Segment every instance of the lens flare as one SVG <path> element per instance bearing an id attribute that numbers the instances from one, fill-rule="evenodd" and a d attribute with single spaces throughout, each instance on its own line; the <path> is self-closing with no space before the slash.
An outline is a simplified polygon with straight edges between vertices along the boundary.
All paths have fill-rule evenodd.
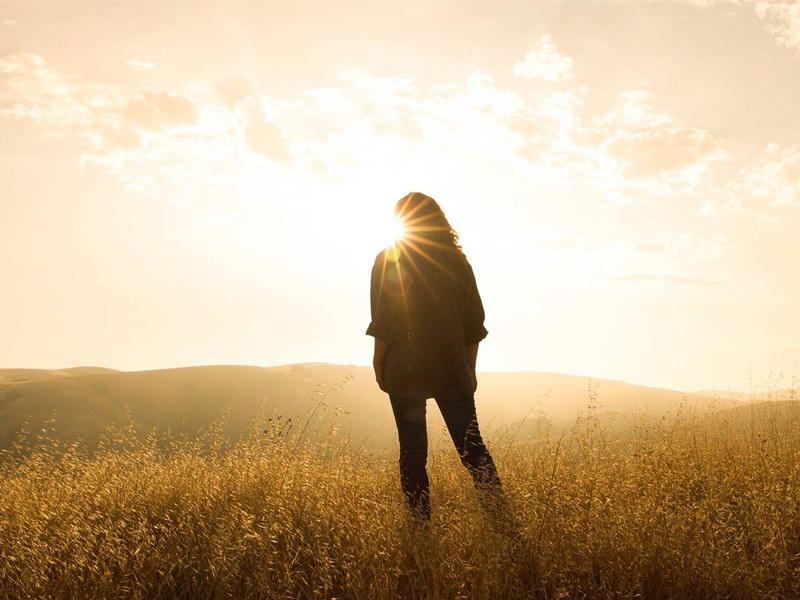
<path id="1" fill-rule="evenodd" d="M 402 221 L 398 218 L 394 218 L 391 223 L 389 230 L 389 241 L 393 244 L 395 244 L 405 237 L 406 233 L 406 228 Z"/>

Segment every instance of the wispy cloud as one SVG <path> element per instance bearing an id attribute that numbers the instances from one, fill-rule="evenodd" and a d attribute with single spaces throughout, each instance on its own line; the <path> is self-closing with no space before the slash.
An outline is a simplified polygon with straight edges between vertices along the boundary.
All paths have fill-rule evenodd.
<path id="1" fill-rule="evenodd" d="M 0 110 L 0 116 L 19 118 L 27 118 L 43 125 L 56 126 L 76 123 L 85 124 L 91 115 L 91 110 L 72 95 L 75 89 L 58 74 L 51 70 L 40 56 L 30 53 L 16 53 L 0 58 L 0 73 L 7 75 L 6 90 L 1 94 L 5 105 Z"/>
<path id="2" fill-rule="evenodd" d="M 237 76 L 229 78 L 223 82 L 216 85 L 215 90 L 224 107 L 229 110 L 233 110 L 237 102 L 255 94 L 251 84 L 248 80 L 242 77 Z"/>
<path id="3" fill-rule="evenodd" d="M 360 173 L 419 169 L 419 163 L 447 157 L 463 165 L 492 164 L 513 168 L 529 181 L 549 185 L 582 185 L 601 194 L 608 209 L 627 207 L 669 194 L 696 195 L 698 213 L 713 216 L 729 214 L 747 205 L 742 196 L 779 206 L 798 203 L 797 173 L 800 150 L 772 148 L 751 165 L 743 165 L 736 183 L 715 180 L 715 168 L 732 160 L 723 141 L 706 129 L 682 121 L 654 107 L 653 97 L 641 90 L 628 90 L 598 113 L 594 91 L 574 80 L 573 59 L 560 54 L 550 36 L 544 36 L 516 67 L 517 78 L 502 86 L 487 71 L 476 71 L 461 81 L 426 82 L 411 74 L 376 76 L 362 68 L 342 71 L 339 85 L 308 89 L 288 98 L 270 98 L 256 92 L 246 78 L 235 76 L 215 85 L 194 84 L 178 89 L 138 89 L 135 80 L 124 85 L 98 85 L 54 72 L 39 55 L 19 53 L 0 58 L 0 73 L 7 75 L 5 90 L 0 90 L 0 116 L 26 118 L 46 127 L 59 127 L 75 135 L 84 162 L 94 162 L 126 177 L 127 185 L 151 189 L 159 180 L 182 182 L 192 169 L 203 179 L 250 181 L 264 160 L 280 168 L 285 176 L 354 178 Z M 214 173 L 200 166 L 203 161 L 214 163 Z M 565 87 L 542 86 L 556 79 Z"/>
<path id="4" fill-rule="evenodd" d="M 71 128 L 90 145 L 84 149 L 84 160 L 95 161 L 122 173 L 127 151 L 132 164 L 146 161 L 146 156 L 133 150 L 145 142 L 155 161 L 173 157 L 160 171 L 179 171 L 177 156 L 186 156 L 185 139 L 160 134 L 177 127 L 189 128 L 195 148 L 192 154 L 202 155 L 203 147 L 214 147 L 215 156 L 234 156 L 243 149 L 288 169 L 299 168 L 317 174 L 374 169 L 375 161 L 388 165 L 402 158 L 469 153 L 496 160 L 504 156 L 528 165 L 533 177 L 542 181 L 579 180 L 604 192 L 611 206 L 627 205 L 647 194 L 676 189 L 691 189 L 721 152 L 719 145 L 707 131 L 685 126 L 651 109 L 646 95 L 634 92 L 621 96 L 619 106 L 598 117 L 586 119 L 582 113 L 592 91 L 582 86 L 536 94 L 529 100 L 519 90 L 499 86 L 488 72 L 476 71 L 465 80 L 423 87 L 415 76 L 401 74 L 380 78 L 354 68 L 341 73 L 341 86 L 307 90 L 297 97 L 278 101 L 255 94 L 247 81 L 232 77 L 201 101 L 177 90 L 138 90 L 74 82 L 68 84 L 37 55 L 18 54 L 2 59 L 0 69 L 11 76 L 8 87 L 12 101 L 2 114 Z M 541 39 L 537 52 L 564 78 L 572 61 L 556 54 L 549 36 Z M 531 70 L 534 59 L 529 54 L 524 64 Z M 142 185 L 152 186 L 152 177 L 148 175 Z M 220 144 L 228 149 L 220 154 Z"/>
<path id="5" fill-rule="evenodd" d="M 774 35 L 777 42 L 786 47 L 800 50 L 800 3 L 795 0 L 777 1 L 773 0 L 767 1 L 759 0 L 754 3 L 756 13 L 763 22 L 768 31 Z"/>
<path id="6" fill-rule="evenodd" d="M 524 59 L 515 65 L 513 72 L 514 76 L 529 79 L 536 79 L 548 82 L 560 82 L 572 77 L 573 58 L 561 54 L 549 34 L 541 37 L 535 47 L 525 55 Z"/>
<path id="7" fill-rule="evenodd" d="M 142 91 L 141 97 L 128 102 L 122 111 L 123 117 L 129 121 L 133 126 L 150 130 L 159 130 L 165 127 L 172 127 L 184 125 L 192 125 L 197 123 L 197 106 L 187 98 L 178 94 L 164 92 Z"/>
<path id="8" fill-rule="evenodd" d="M 560 173 L 562 177 L 581 180 L 604 192 L 609 206 L 625 206 L 652 195 L 681 192 L 690 193 L 709 180 L 709 174 L 714 164 L 728 159 L 721 142 L 706 130 L 681 123 L 669 115 L 654 110 L 647 93 L 632 91 L 619 95 L 619 104 L 604 114 L 587 118 L 586 106 L 592 102 L 592 92 L 586 88 L 576 88 L 564 91 L 557 91 L 542 97 L 538 106 L 528 106 L 509 120 L 507 128 L 521 139 L 516 154 L 552 174 Z"/>
<path id="9" fill-rule="evenodd" d="M 702 8 L 706 8 L 714 5 L 725 4 L 752 6 L 755 14 L 762 23 L 764 27 L 774 38 L 777 44 L 791 49 L 800 50 L 800 3 L 795 0 L 688 0 L 689 3 Z"/>
<path id="10" fill-rule="evenodd" d="M 250 98 L 251 102 L 244 107 L 244 116 L 245 120 L 243 131 L 248 147 L 254 152 L 276 163 L 286 164 L 290 162 L 292 157 L 283 130 L 274 122 L 266 118 L 262 105 L 254 98 Z"/>
<path id="11" fill-rule="evenodd" d="M 704 163 L 705 159 L 719 150 L 718 143 L 709 132 L 701 129 L 669 126 L 663 126 L 637 131 L 620 131 L 607 142 L 608 155 L 624 164 L 623 173 L 629 179 L 637 180 L 650 177 L 667 172 L 673 172 Z"/>
<path id="12" fill-rule="evenodd" d="M 748 197 L 766 203 L 771 207 L 800 206 L 800 147 L 790 148 L 783 148 L 776 144 L 769 144 L 761 155 L 750 166 L 743 170 L 736 185 L 738 189 Z"/>

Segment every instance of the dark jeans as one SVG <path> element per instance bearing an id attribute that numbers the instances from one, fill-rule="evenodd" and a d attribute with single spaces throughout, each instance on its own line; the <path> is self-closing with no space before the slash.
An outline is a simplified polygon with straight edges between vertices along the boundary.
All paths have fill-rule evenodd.
<path id="1" fill-rule="evenodd" d="M 482 505 L 489 511 L 505 511 L 506 501 L 495 465 L 482 439 L 477 422 L 474 395 L 457 401 L 436 399 L 438 405 L 462 463 L 467 469 L 472 477 Z M 429 479 L 426 469 L 428 441 L 426 423 L 426 400 L 411 400 L 389 395 L 397 427 L 400 447 L 400 460 L 401 486 L 412 514 L 425 520 L 430 519 Z"/>

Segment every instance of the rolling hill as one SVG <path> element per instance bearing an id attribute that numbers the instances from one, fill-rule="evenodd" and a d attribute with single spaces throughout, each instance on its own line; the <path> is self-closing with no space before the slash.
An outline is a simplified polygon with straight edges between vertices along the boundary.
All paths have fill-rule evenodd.
<path id="1" fill-rule="evenodd" d="M 224 433 L 233 438 L 252 428 L 256 415 L 302 425 L 309 421 L 307 435 L 327 435 L 334 417 L 340 426 L 338 435 L 378 447 L 387 445 L 395 434 L 388 398 L 376 387 L 370 367 L 310 363 L 270 367 L 240 366 L 203 366 L 128 372 L 98 367 L 82 367 L 52 370 L 36 369 L 0 369 L 0 448 L 9 448 L 21 429 L 35 434 L 47 428 L 62 442 L 82 439 L 93 448 L 108 426 L 132 424 L 145 433 L 155 427 L 183 436 L 193 436 L 224 415 Z M 735 402 L 668 390 L 572 375 L 532 372 L 480 373 L 476 401 L 483 430 L 490 434 L 512 430 L 516 435 L 525 436 L 569 426 L 591 406 L 600 415 L 620 426 L 635 419 L 672 415 L 680 406 L 707 409 L 735 407 Z M 441 421 L 434 404 L 430 402 L 429 423 L 440 430 Z"/>

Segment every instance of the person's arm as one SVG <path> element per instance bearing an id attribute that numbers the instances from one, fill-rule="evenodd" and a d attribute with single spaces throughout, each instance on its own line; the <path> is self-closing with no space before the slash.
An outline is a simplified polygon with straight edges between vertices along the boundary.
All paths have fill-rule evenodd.
<path id="1" fill-rule="evenodd" d="M 470 364 L 474 364 L 477 353 L 477 344 L 487 336 L 488 332 L 484 326 L 485 313 L 472 268 L 467 262 L 466 277 L 464 284 L 463 301 L 464 308 L 463 313 L 463 321 L 465 342 L 468 347 L 475 346 L 474 355 L 470 354 Z"/>
<path id="2" fill-rule="evenodd" d="M 381 390 L 385 391 L 383 373 L 385 357 L 391 336 L 391 319 L 388 313 L 384 298 L 381 292 L 386 266 L 385 255 L 382 251 L 377 257 L 372 270 L 370 291 L 371 321 L 365 333 L 374 337 L 374 345 L 373 364 L 376 380 Z"/>
<path id="3" fill-rule="evenodd" d="M 469 363 L 473 384 L 473 393 L 477 390 L 478 385 L 476 371 L 476 365 L 479 343 L 476 343 L 471 345 L 467 346 L 467 350 Z"/>
<path id="4" fill-rule="evenodd" d="M 464 298 L 464 330 L 469 366 L 471 373 L 474 393 L 477 389 L 476 364 L 479 344 L 486 336 L 488 332 L 484 326 L 485 314 L 473 271 L 471 267 L 467 262 L 466 292 Z"/>
<path id="5" fill-rule="evenodd" d="M 385 391 L 383 374 L 384 368 L 384 361 L 388 343 L 382 339 L 375 337 L 373 360 L 373 365 L 376 380 L 381 390 Z"/>

